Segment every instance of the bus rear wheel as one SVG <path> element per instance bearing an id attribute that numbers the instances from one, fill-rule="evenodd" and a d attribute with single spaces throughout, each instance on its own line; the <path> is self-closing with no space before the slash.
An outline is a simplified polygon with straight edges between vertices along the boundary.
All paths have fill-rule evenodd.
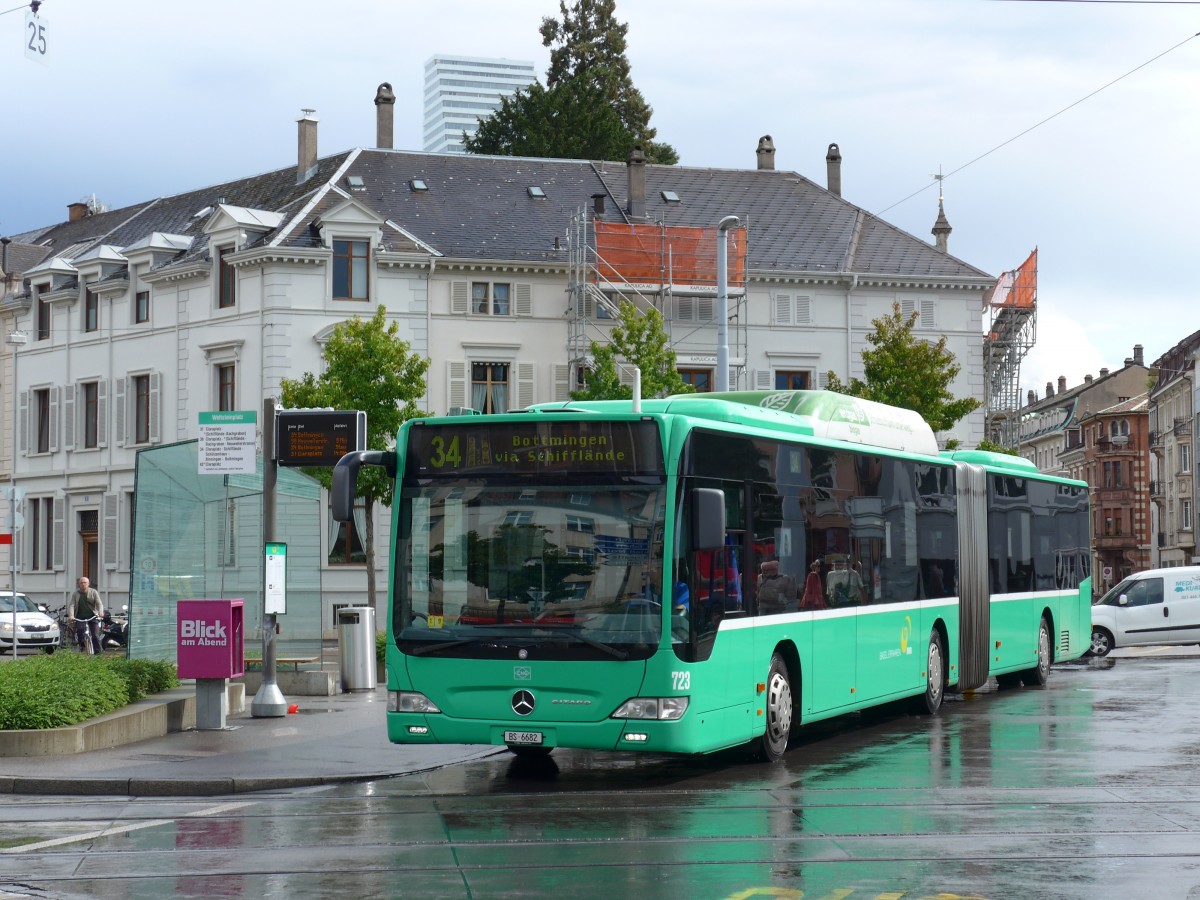
<path id="1" fill-rule="evenodd" d="M 1045 686 L 1048 681 L 1052 657 L 1050 642 L 1050 629 L 1047 620 L 1044 616 L 1040 619 L 1038 640 L 1037 663 L 1035 667 L 1025 670 L 1019 674 L 1021 679 L 1026 686 Z"/>
<path id="2" fill-rule="evenodd" d="M 775 762 L 782 758 L 786 750 L 792 726 L 793 716 L 793 697 L 786 664 L 780 653 L 774 653 L 771 660 L 766 687 L 765 710 L 766 721 L 763 734 L 757 741 L 757 752 L 762 759 L 769 762 Z"/>
<path id="3" fill-rule="evenodd" d="M 922 707 L 925 712 L 931 715 L 937 714 L 943 702 L 945 690 L 945 652 L 940 634 L 936 628 L 931 631 L 927 654 L 927 686 L 924 694 Z"/>

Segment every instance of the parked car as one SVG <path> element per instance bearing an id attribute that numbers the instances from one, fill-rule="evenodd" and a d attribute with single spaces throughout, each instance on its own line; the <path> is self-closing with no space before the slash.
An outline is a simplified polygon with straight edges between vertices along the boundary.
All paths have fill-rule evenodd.
<path id="1" fill-rule="evenodd" d="M 56 621 L 23 594 L 0 590 L 0 653 L 12 651 L 14 632 L 14 602 L 16 608 L 15 623 L 18 649 L 40 649 L 47 653 L 52 653 L 60 646 L 60 630 Z"/>
<path id="2" fill-rule="evenodd" d="M 1200 644 L 1200 566 L 1147 570 L 1130 575 L 1095 602 L 1092 607 L 1092 654 L 1101 658 L 1117 647 Z"/>

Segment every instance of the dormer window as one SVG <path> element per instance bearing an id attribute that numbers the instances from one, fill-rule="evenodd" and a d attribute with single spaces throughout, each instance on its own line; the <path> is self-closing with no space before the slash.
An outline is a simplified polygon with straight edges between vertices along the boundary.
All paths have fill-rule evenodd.
<path id="1" fill-rule="evenodd" d="M 234 252 L 234 247 L 226 247 L 219 250 L 219 287 L 218 308 L 223 309 L 234 308 L 236 301 L 236 271 L 227 258 Z"/>
<path id="2" fill-rule="evenodd" d="M 335 240 L 333 242 L 333 280 L 332 295 L 334 300 L 369 300 L 368 270 L 369 254 L 369 243 L 365 240 Z"/>

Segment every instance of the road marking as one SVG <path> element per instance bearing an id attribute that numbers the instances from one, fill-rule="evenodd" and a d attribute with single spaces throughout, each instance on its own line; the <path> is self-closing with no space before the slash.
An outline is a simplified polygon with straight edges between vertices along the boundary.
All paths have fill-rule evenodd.
<path id="1" fill-rule="evenodd" d="M 218 805 L 172 819 L 158 819 L 52 839 L 17 847 L 0 849 L 0 855 L 34 852 L 79 842 L 130 833 L 139 830 L 167 825 L 179 820 L 211 816 L 217 815 L 254 805 L 254 802 L 232 802 Z"/>

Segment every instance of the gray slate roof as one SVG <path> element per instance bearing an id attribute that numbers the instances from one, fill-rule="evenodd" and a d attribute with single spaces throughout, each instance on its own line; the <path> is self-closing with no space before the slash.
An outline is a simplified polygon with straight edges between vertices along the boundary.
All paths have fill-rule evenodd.
<path id="1" fill-rule="evenodd" d="M 592 202 L 593 195 L 606 194 L 606 220 L 623 221 L 627 200 L 627 171 L 625 163 L 495 157 L 373 149 L 342 153 L 320 160 L 315 178 L 296 186 L 294 166 L 142 203 L 45 228 L 35 241 L 52 253 L 85 240 L 125 247 L 155 231 L 199 237 L 207 220 L 196 213 L 223 200 L 227 204 L 284 213 L 285 246 L 312 246 L 317 242 L 310 223 L 345 198 L 332 191 L 298 224 L 292 220 L 318 192 L 327 186 L 352 153 L 356 154 L 344 174 L 362 176 L 363 190 L 352 190 L 344 176 L 335 186 L 447 257 L 535 264 L 567 261 L 566 236 L 572 215 Z M 992 277 L 867 212 L 794 172 L 646 165 L 646 219 L 671 224 L 714 227 L 726 214 L 740 215 L 749 224 L 747 244 L 751 274 L 849 272 L 885 276 L 978 280 Z M 205 255 L 204 241 L 196 241 L 188 252 L 167 265 L 180 264 Z M 413 245 L 392 231 L 384 240 L 392 249 L 411 249 Z M 414 177 L 423 180 L 429 189 L 418 193 L 409 186 Z M 673 191 L 681 201 L 667 204 L 660 192 Z M 546 197 L 530 198 L 528 187 L 540 186 Z"/>

